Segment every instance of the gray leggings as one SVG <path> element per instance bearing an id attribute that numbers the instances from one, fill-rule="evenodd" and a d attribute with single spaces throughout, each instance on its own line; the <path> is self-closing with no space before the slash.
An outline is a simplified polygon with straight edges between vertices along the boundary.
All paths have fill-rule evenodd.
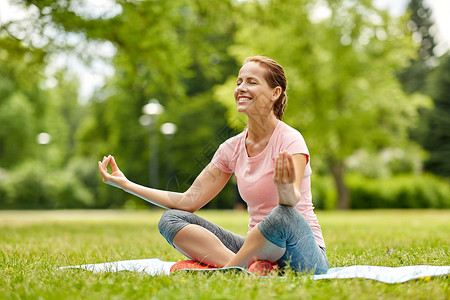
<path id="1" fill-rule="evenodd" d="M 295 208 L 286 206 L 276 206 L 258 225 L 259 230 L 267 240 L 280 247 L 286 249 L 285 253 L 277 263 L 283 267 L 289 265 L 295 272 L 313 272 L 316 274 L 326 273 L 329 266 L 325 249 L 317 245 L 312 231 L 309 225 L 305 219 Z M 236 254 L 244 243 L 245 238 L 229 231 L 192 213 L 174 209 L 165 211 L 158 225 L 160 232 L 173 247 L 173 237 L 183 228 L 188 225 L 193 224 L 200 226 L 208 230 L 218 237 L 221 242 L 229 249 Z"/>

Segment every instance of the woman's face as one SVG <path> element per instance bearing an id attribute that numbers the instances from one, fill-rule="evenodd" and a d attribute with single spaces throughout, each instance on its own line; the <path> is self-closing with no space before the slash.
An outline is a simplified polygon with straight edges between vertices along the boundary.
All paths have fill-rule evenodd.
<path id="1" fill-rule="evenodd" d="M 265 79 L 265 72 L 267 71 L 256 62 L 248 62 L 242 66 L 239 72 L 237 80 L 237 86 L 234 92 L 234 95 L 238 112 L 248 115 L 260 115 L 258 116 L 267 115 L 273 108 L 273 104 L 278 98 L 281 92 L 281 87 L 271 88 Z"/>

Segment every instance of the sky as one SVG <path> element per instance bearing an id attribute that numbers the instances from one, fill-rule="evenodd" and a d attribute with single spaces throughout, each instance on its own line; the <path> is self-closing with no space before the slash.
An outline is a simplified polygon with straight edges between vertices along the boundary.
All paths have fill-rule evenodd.
<path id="1" fill-rule="evenodd" d="M 112 75 L 114 71 L 111 66 L 106 65 L 100 61 L 97 62 L 96 70 L 90 69 L 76 62 L 75 58 L 59 57 L 53 60 L 63 64 L 65 63 L 79 75 L 81 82 L 80 95 L 81 93 L 81 102 L 87 101 L 95 88 L 103 85 L 106 76 Z M 432 12 L 432 17 L 436 28 L 435 41 L 438 45 L 435 49 L 436 54 L 440 56 L 450 49 L 450 0 L 424 0 L 424 5 L 429 7 Z M 393 16 L 400 16 L 405 12 L 410 0 L 373 0 L 374 5 L 378 8 L 383 9 L 387 9 Z M 9 4 L 9 0 L 0 0 L 0 25 L 4 22 L 16 18 L 21 19 L 26 17 L 26 12 L 18 10 Z M 109 12 L 114 14 L 120 12 L 120 8 L 115 4 L 114 0 L 88 0 L 94 9 L 90 12 Z M 115 49 L 111 49 L 112 45 L 105 44 L 101 50 L 104 53 L 109 51 L 113 55 Z M 49 85 L 52 85 L 50 80 Z"/>
<path id="2" fill-rule="evenodd" d="M 424 6 L 428 6 L 432 12 L 432 18 L 436 27 L 436 31 L 435 40 L 438 44 L 436 51 L 436 55 L 441 55 L 445 53 L 450 47 L 450 0 L 424 0 Z M 392 15 L 397 16 L 402 15 L 405 11 L 410 1 L 408 0 L 373 0 L 374 5 L 378 8 L 387 9 Z"/>

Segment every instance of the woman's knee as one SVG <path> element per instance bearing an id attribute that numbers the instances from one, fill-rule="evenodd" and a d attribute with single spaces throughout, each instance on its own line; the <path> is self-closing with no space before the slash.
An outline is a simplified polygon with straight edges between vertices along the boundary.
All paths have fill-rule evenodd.
<path id="1" fill-rule="evenodd" d="M 191 213 L 184 211 L 173 209 L 171 209 L 164 212 L 159 221 L 158 226 L 159 231 L 163 237 L 165 237 L 168 242 L 172 245 L 173 238 L 182 228 L 189 224 L 187 220 L 189 214 Z"/>
<path id="2" fill-rule="evenodd" d="M 276 245 L 280 247 L 286 247 L 286 242 L 295 235 L 295 234 L 301 227 L 310 227 L 304 218 L 294 207 L 279 205 L 272 210 L 258 225 L 260 232 L 270 241 Z"/>
<path id="3" fill-rule="evenodd" d="M 277 227 L 280 226 L 287 226 L 292 225 L 293 222 L 297 222 L 298 220 L 296 219 L 301 219 L 303 222 L 304 218 L 295 208 L 290 206 L 278 205 L 265 217 L 272 225 Z"/>

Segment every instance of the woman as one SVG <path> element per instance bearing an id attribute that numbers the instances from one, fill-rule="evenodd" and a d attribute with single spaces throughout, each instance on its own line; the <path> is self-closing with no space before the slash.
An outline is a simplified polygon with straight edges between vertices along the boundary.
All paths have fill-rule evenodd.
<path id="1" fill-rule="evenodd" d="M 218 267 L 238 266 L 247 268 L 253 263 L 259 260 L 274 262 L 282 267 L 288 265 L 296 272 L 326 273 L 329 266 L 326 256 L 324 239 L 313 208 L 311 195 L 309 153 L 303 138 L 299 132 L 281 121 L 287 101 L 286 91 L 287 82 L 283 68 L 277 62 L 265 57 L 258 56 L 247 58 L 239 72 L 234 96 L 238 112 L 245 114 L 248 118 L 248 125 L 244 131 L 222 143 L 208 166 L 202 171 L 188 190 L 183 193 L 168 192 L 140 186 L 128 180 L 119 169 L 112 155 L 104 158 L 98 165 L 103 181 L 169 209 L 163 215 L 159 223 L 160 232 L 172 246 L 188 257 L 208 265 Z M 239 236 L 193 214 L 217 195 L 231 177 L 235 172 L 241 197 L 247 202 L 250 219 L 247 238 Z M 108 163 L 113 171 L 110 175 L 107 170 Z"/>

